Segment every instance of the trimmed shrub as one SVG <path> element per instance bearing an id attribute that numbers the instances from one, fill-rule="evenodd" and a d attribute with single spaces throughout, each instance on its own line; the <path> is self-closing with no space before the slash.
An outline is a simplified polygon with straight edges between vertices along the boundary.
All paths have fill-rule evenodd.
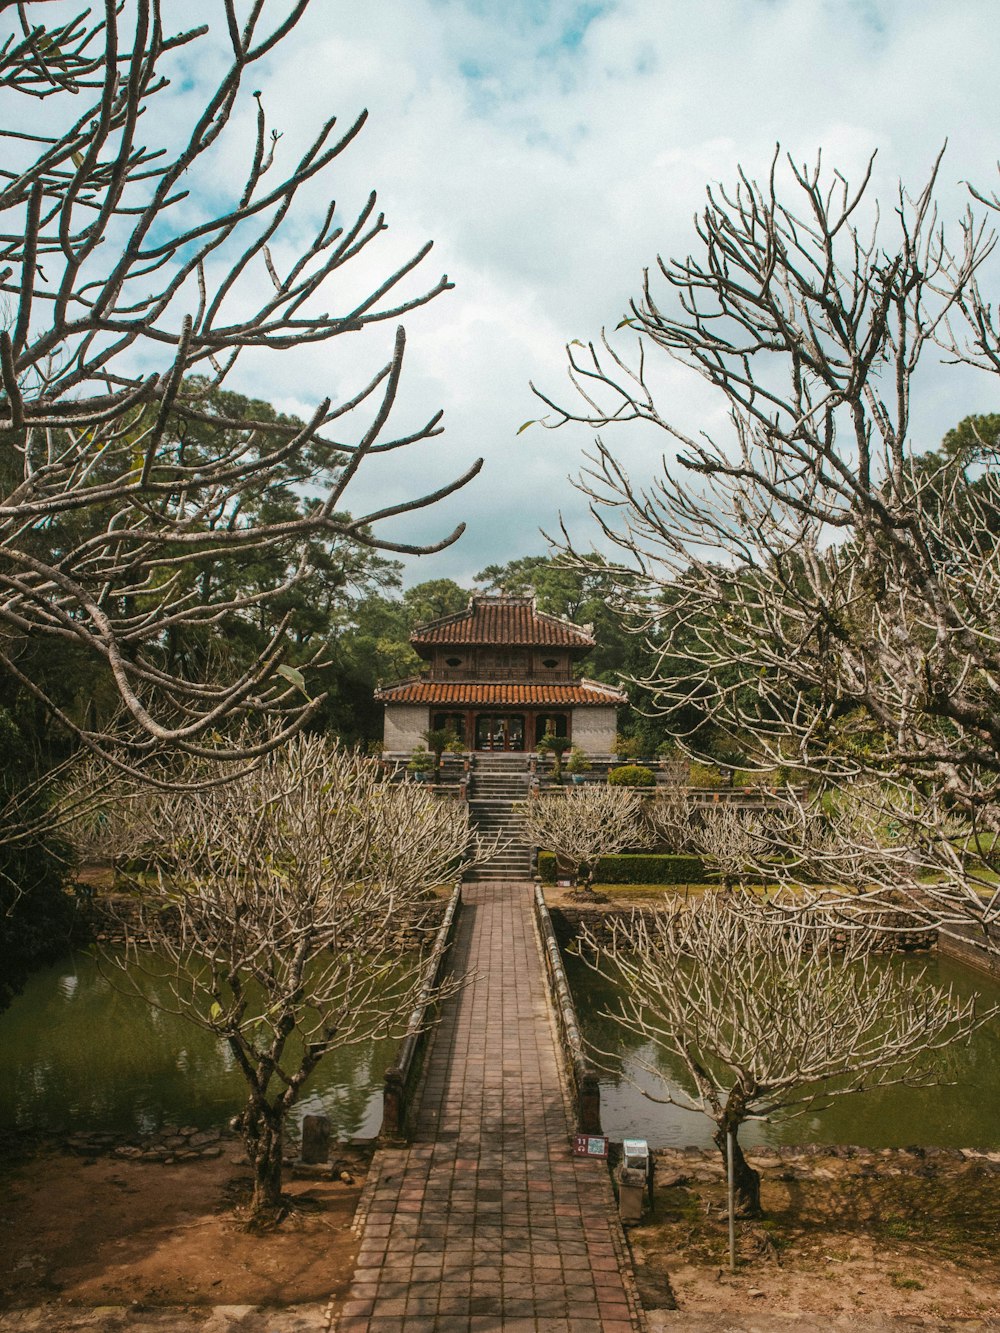
<path id="1" fill-rule="evenodd" d="M 619 785 L 633 787 L 655 787 L 655 775 L 649 768 L 640 765 L 630 764 L 612 769 L 607 776 L 609 785 Z"/>
<path id="2" fill-rule="evenodd" d="M 716 789 L 722 787 L 723 783 L 721 774 L 717 767 L 692 761 L 689 768 L 688 783 L 690 787 Z"/>
<path id="3" fill-rule="evenodd" d="M 689 855 L 640 853 L 611 855 L 600 858 L 595 868 L 594 881 L 605 884 L 672 884 L 709 882 L 711 877 L 701 856 Z M 538 857 L 539 874 L 544 883 L 553 884 L 557 877 L 557 858 L 552 852 L 542 851 Z"/>

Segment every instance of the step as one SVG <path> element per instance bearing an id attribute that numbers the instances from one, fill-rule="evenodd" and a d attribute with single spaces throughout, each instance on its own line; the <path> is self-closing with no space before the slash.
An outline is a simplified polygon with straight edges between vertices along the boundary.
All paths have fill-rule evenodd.
<path id="1" fill-rule="evenodd" d="M 492 870 L 480 868 L 465 875 L 465 881 L 471 883 L 497 882 L 504 881 L 529 881 L 531 877 L 531 872 L 529 867 L 516 868 Z"/>

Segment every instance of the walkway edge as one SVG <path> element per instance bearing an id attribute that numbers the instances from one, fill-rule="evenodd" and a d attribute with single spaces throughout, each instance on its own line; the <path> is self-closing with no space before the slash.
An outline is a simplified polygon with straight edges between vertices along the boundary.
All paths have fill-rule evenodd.
<path id="1" fill-rule="evenodd" d="M 561 1047 L 575 1093 L 574 1117 L 577 1133 L 598 1134 L 602 1133 L 600 1111 L 600 1087 L 598 1074 L 587 1060 L 574 1004 L 557 939 L 541 885 L 536 884 L 534 890 L 534 907 L 557 1024 Z"/>
<path id="2" fill-rule="evenodd" d="M 416 1005 L 412 1012 L 394 1064 L 385 1071 L 383 1094 L 383 1117 L 378 1139 L 380 1144 L 399 1144 L 408 1139 L 411 1133 L 413 1116 L 419 1100 L 418 1092 L 427 1044 L 433 1026 L 427 1013 L 436 1001 L 436 993 L 454 936 L 461 900 L 462 885 L 458 882 L 453 890 L 431 952 Z"/>
<path id="3" fill-rule="evenodd" d="M 593 1160 L 592 1165 L 603 1173 L 608 1226 L 618 1265 L 618 1270 L 636 1329 L 647 1333 L 649 1326 L 640 1297 L 633 1267 L 631 1250 L 618 1211 L 610 1173 L 601 1161 Z M 573 1022 L 573 1028 L 579 1054 L 589 1072 L 596 1078 L 596 1073 L 586 1060 L 572 997 L 542 886 L 535 883 L 533 894 L 534 917 L 537 943 L 544 959 L 546 976 L 551 977 L 550 968 L 554 965 L 561 980 Z M 561 1038 L 563 1033 L 562 1019 L 550 988 L 547 993 L 550 1018 Z M 565 1096 L 569 1099 L 571 1081 L 576 1079 L 575 1065 L 564 1066 L 562 1082 Z M 598 1088 L 598 1130 L 589 1132 L 599 1133 L 599 1092 Z"/>

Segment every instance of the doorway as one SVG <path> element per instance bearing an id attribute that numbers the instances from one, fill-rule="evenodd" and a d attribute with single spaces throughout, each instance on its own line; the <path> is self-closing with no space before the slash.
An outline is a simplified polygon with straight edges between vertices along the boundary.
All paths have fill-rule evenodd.
<path id="1" fill-rule="evenodd" d="M 525 720 L 524 715 L 512 714 L 480 714 L 476 716 L 475 729 L 475 747 L 477 751 L 493 751 L 516 752 L 524 750 Z"/>

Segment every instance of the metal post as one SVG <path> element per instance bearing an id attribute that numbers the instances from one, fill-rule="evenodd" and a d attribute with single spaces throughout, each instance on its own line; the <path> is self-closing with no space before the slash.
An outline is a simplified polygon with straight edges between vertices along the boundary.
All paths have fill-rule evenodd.
<path id="1" fill-rule="evenodd" d="M 730 1271 L 735 1273 L 736 1267 L 734 1185 L 734 1134 L 732 1128 L 727 1128 L 727 1181 Z"/>

